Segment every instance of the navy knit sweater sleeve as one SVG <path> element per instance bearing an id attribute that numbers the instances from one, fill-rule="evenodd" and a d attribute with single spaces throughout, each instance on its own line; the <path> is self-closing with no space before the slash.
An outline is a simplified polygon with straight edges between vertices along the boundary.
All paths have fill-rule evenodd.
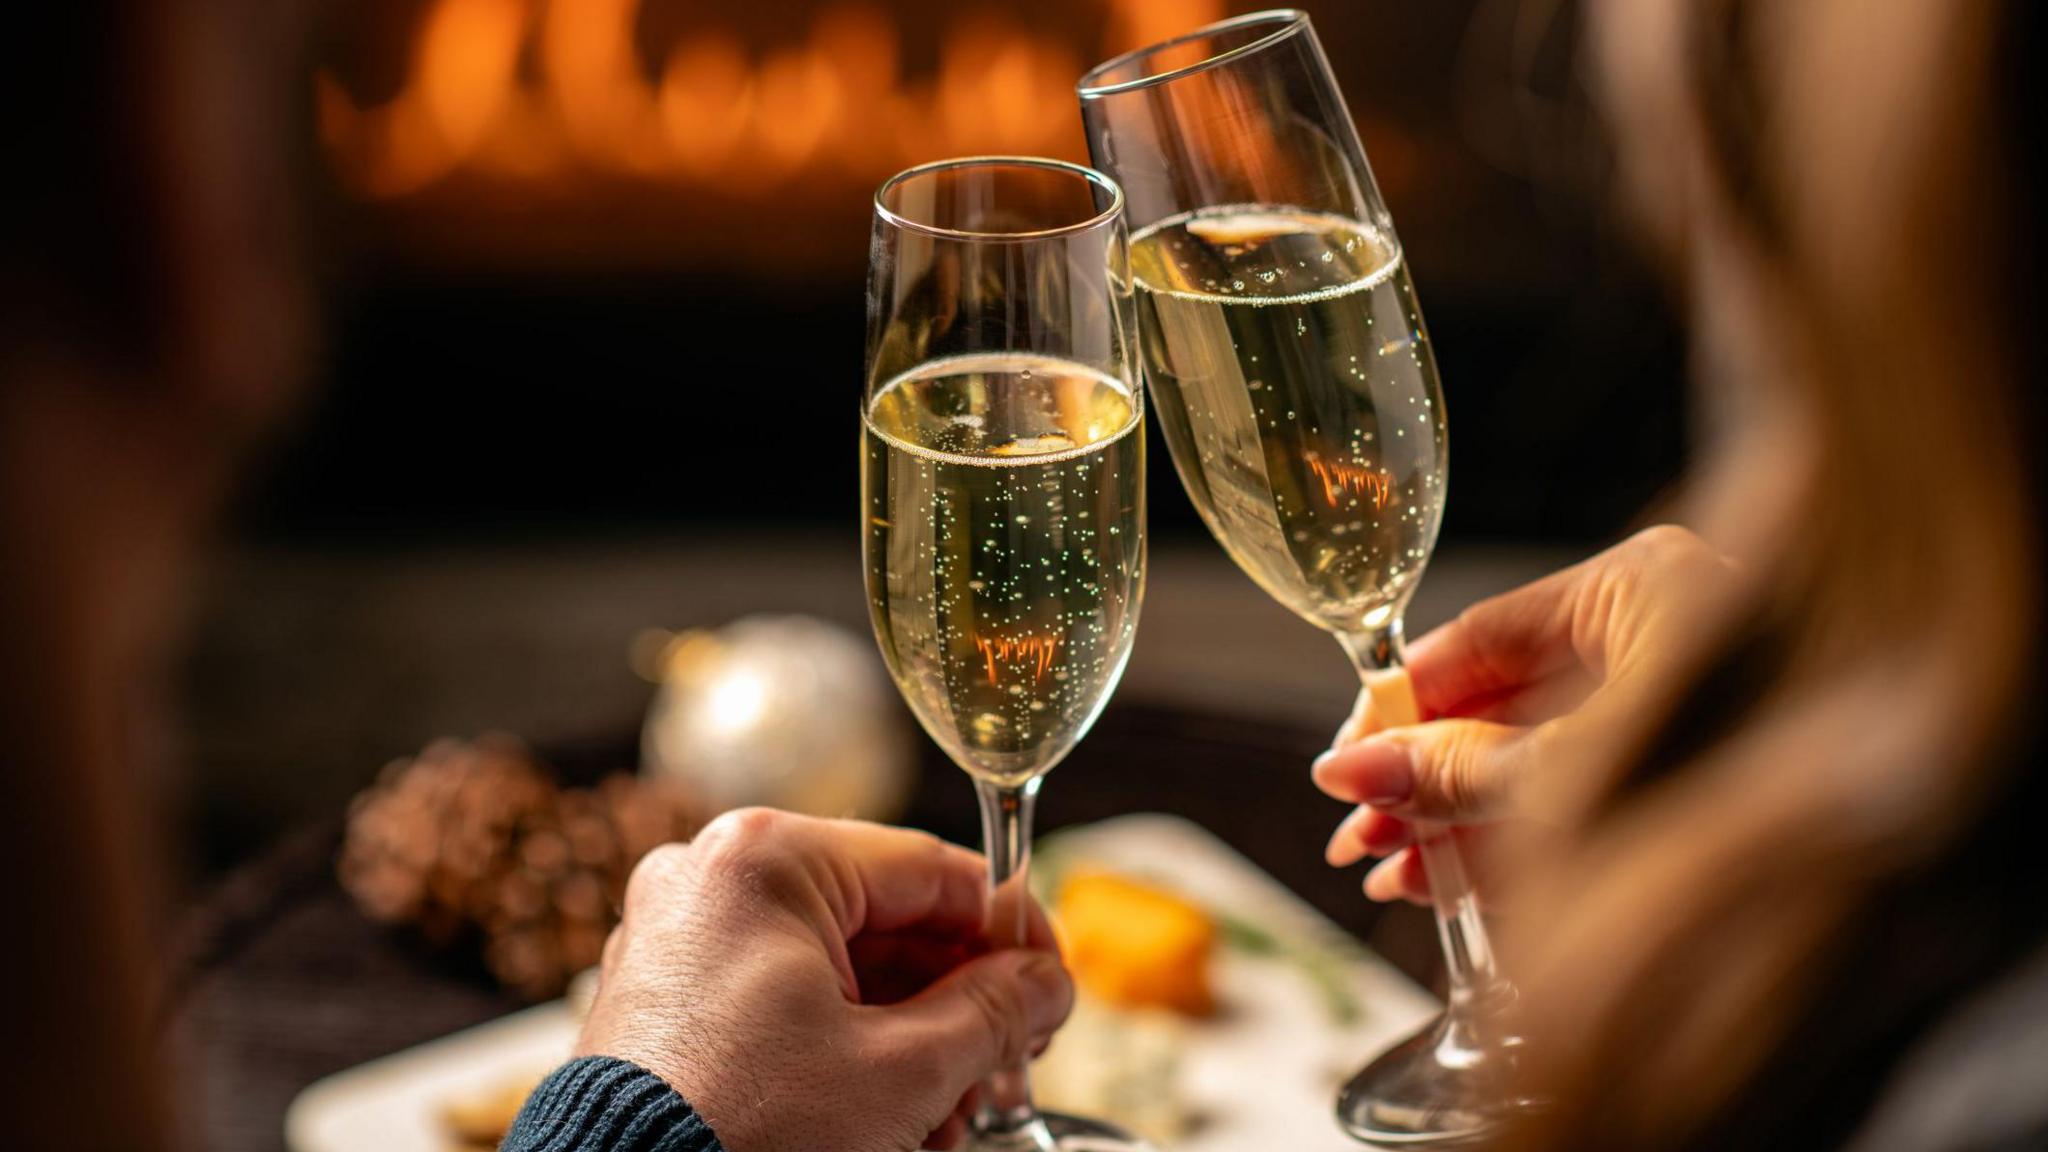
<path id="1" fill-rule="evenodd" d="M 608 1057 L 591 1056 L 571 1061 L 547 1076 L 528 1099 L 500 1147 L 500 1152 L 724 1152 L 711 1129 L 665 1081 L 635 1064 Z"/>

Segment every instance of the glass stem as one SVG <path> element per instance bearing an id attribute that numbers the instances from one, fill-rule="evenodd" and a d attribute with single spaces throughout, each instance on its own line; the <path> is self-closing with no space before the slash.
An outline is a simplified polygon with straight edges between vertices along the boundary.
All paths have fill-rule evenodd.
<path id="1" fill-rule="evenodd" d="M 988 899 L 984 928 L 992 948 L 1019 948 L 1027 942 L 1029 906 L 1028 877 L 1035 803 L 1042 778 L 1034 778 L 1018 786 L 976 778 L 988 868 Z M 1015 1067 L 999 1071 L 984 1085 L 974 1124 L 974 1149 L 1050 1152 L 1057 1146 L 1032 1103 L 1027 1063 L 1021 1060 Z"/>
<path id="2" fill-rule="evenodd" d="M 1437 928 L 1446 959 L 1448 999 L 1453 1014 L 1459 1014 L 1477 999 L 1488 998 L 1502 990 L 1490 942 L 1457 842 L 1446 825 L 1413 820 L 1412 827 L 1428 879 Z M 1420 723 L 1421 715 L 1406 667 L 1402 619 L 1397 616 L 1381 626 L 1338 636 L 1372 699 L 1374 713 L 1381 727 L 1397 727 Z"/>

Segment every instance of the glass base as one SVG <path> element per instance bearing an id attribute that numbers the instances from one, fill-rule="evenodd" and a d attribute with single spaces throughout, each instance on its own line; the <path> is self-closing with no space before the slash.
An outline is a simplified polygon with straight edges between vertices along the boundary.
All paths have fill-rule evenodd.
<path id="1" fill-rule="evenodd" d="M 1337 1103 L 1337 1119 L 1348 1134 L 1365 1144 L 1389 1148 L 1453 1148 L 1474 1145 L 1498 1133 L 1509 1119 L 1538 1109 L 1541 1101 L 1512 1095 L 1512 1069 L 1520 1047 L 1519 1039 L 1509 1036 L 1487 1046 L 1477 1042 L 1468 1025 L 1449 1012 L 1418 1033 L 1385 1052 L 1345 1084 Z"/>
<path id="2" fill-rule="evenodd" d="M 1156 1152 L 1150 1144 L 1102 1122 L 1050 1112 L 1040 1112 L 1040 1124 L 1014 1135 L 972 1134 L 960 1147 L 963 1152 Z"/>

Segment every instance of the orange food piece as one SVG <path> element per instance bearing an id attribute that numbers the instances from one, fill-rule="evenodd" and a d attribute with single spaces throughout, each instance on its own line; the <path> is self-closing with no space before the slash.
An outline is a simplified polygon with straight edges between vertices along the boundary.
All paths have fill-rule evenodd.
<path id="1" fill-rule="evenodd" d="M 1067 963 L 1081 989 L 1098 999 L 1122 1007 L 1157 1007 L 1196 1017 L 1211 1015 L 1216 1007 L 1209 969 L 1217 937 L 1216 924 L 1201 908 L 1169 892 L 1125 877 L 1091 870 L 1067 878 L 1060 887 L 1053 912 Z"/>

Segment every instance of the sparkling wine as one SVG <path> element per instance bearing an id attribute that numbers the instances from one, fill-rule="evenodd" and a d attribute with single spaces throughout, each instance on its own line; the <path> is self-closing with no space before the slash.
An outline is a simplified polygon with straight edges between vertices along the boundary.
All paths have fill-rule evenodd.
<path id="1" fill-rule="evenodd" d="M 1141 402 L 1122 381 L 1080 365 L 1038 356 L 1002 352 L 930 362 L 877 388 L 865 414 L 863 485 L 867 585 L 874 624 L 891 674 L 927 732 L 965 769 L 993 779 L 1013 783 L 1050 770 L 1084 735 L 1109 697 L 1129 655 L 1141 598 L 1144 564 Z"/>
<path id="2" fill-rule="evenodd" d="M 1439 526 L 1446 482 L 1445 416 L 1433 357 L 1400 250 L 1390 235 L 1348 219 L 1278 208 L 1233 207 L 1167 218 L 1133 237 L 1132 254 L 1150 390 L 1174 462 L 1198 511 L 1227 552 L 1269 594 L 1312 623 L 1335 632 L 1355 632 L 1392 619 L 1422 572 Z"/>

